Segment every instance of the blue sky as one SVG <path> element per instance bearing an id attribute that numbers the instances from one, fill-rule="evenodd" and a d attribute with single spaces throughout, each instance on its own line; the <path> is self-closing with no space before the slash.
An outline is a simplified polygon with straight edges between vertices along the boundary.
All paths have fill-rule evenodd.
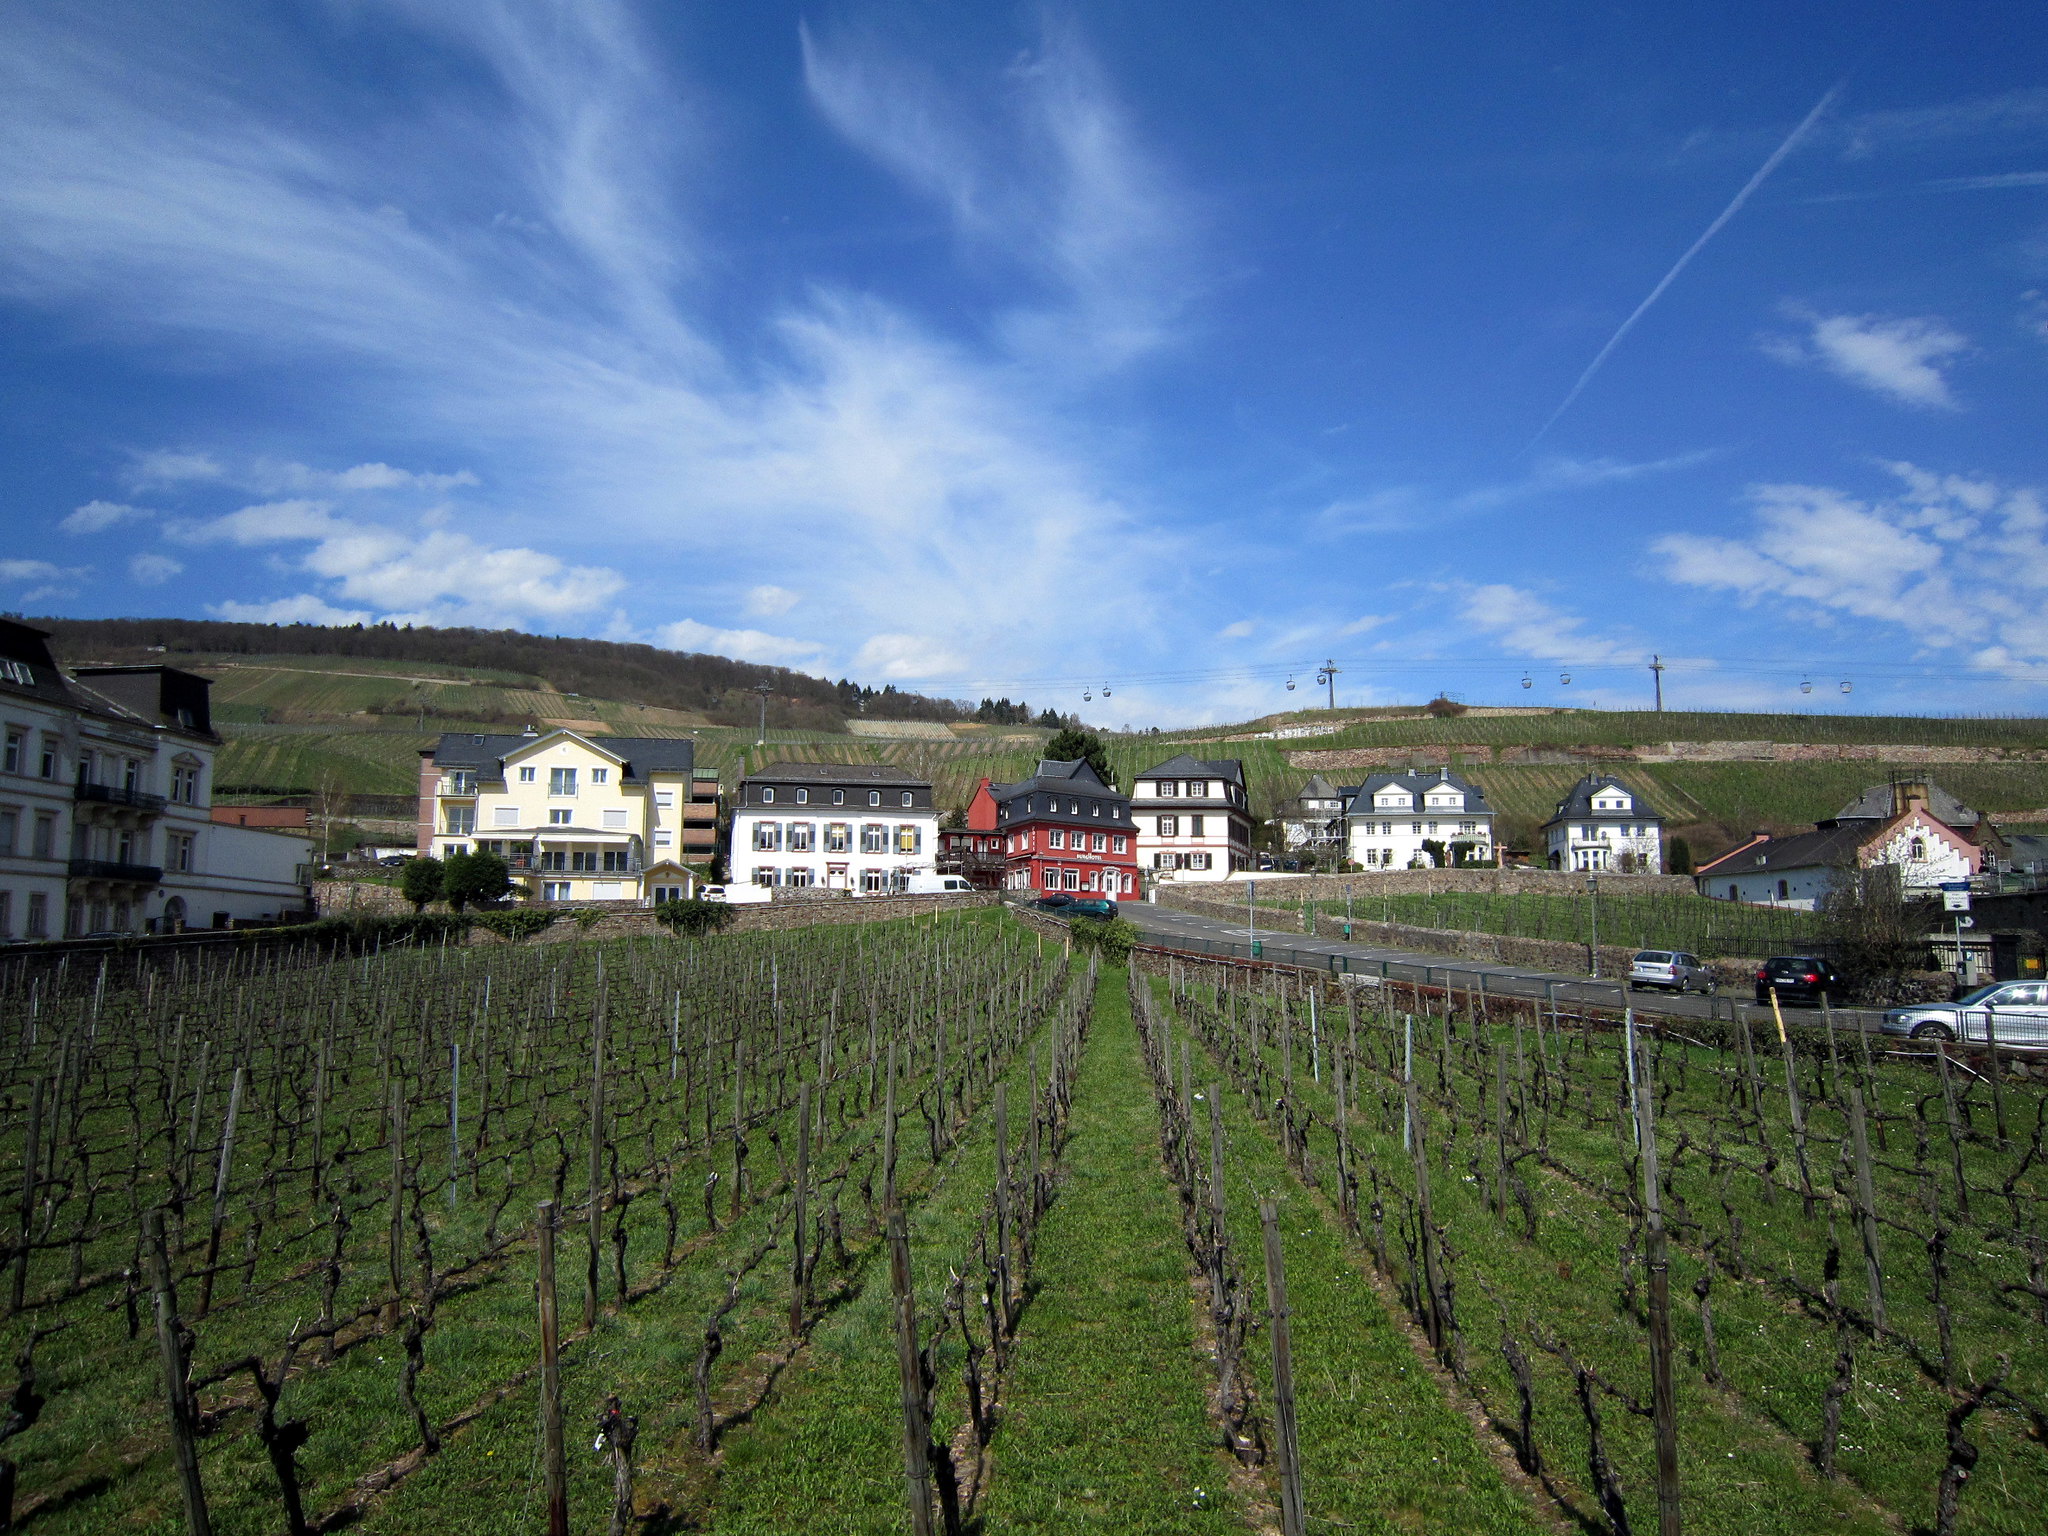
<path id="1" fill-rule="evenodd" d="M 1639 704 L 1658 652 L 1673 705 L 2039 712 L 2048 706 L 2048 20 L 2035 5 L 1562 5 L 1098 3 L 1084 8 L 375 0 L 260 7 L 11 7 L 0 19 L 1 605 L 21 611 L 472 623 L 652 641 L 968 697 L 1003 692 L 1114 724 L 1239 717 L 1307 700 L 1316 662 L 1338 659 L 1340 703 L 1397 702 L 1446 687 L 1475 702 Z"/>

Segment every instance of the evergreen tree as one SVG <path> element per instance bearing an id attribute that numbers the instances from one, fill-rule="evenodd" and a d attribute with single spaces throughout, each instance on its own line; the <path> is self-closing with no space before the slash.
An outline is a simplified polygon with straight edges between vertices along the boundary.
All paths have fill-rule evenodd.
<path id="1" fill-rule="evenodd" d="M 423 912 L 426 905 L 440 897 L 443 885 L 444 867 L 441 861 L 431 856 L 421 856 L 408 861 L 401 870 L 401 891 L 405 899 L 414 903 L 416 912 Z"/>
<path id="2" fill-rule="evenodd" d="M 1057 732 L 1048 742 L 1045 749 L 1045 757 L 1062 761 L 1085 760 L 1106 785 L 1114 782 L 1105 746 L 1100 737 L 1093 732 L 1075 727 L 1066 727 Z"/>

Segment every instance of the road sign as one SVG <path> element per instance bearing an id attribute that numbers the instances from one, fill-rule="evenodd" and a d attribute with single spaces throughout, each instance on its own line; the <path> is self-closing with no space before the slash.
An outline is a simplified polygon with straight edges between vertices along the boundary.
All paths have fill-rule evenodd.
<path id="1" fill-rule="evenodd" d="M 1971 893 L 1966 889 L 1953 889 L 1945 888 L 1943 892 L 1944 910 L 1951 912 L 1968 912 L 1971 908 Z"/>
<path id="2" fill-rule="evenodd" d="M 1969 916 L 1964 916 L 1957 919 L 1957 925 L 1958 929 L 1965 929 L 1974 927 L 1974 918 Z"/>

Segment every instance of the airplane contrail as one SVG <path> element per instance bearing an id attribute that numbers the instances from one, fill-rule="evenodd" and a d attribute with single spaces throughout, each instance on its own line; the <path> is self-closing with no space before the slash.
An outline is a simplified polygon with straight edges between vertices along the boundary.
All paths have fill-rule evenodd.
<path id="1" fill-rule="evenodd" d="M 1545 423 L 1522 450 L 1523 454 L 1534 448 L 1571 406 L 1617 346 L 1712 238 L 1733 218 L 1787 155 L 1791 152 L 1847 85 L 1846 77 L 1830 89 L 1760 167 L 1713 222 L 1683 254 L 1601 348 Z"/>

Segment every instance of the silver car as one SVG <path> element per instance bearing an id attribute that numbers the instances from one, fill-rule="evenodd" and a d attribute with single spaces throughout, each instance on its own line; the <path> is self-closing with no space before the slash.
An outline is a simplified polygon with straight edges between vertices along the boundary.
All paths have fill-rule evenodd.
<path id="1" fill-rule="evenodd" d="M 1881 1026 L 1882 1032 L 1918 1039 L 1984 1042 L 1994 1037 L 2000 1045 L 2048 1047 L 2048 983 L 2012 981 L 1982 987 L 1953 1003 L 1911 1005 L 1886 1011 Z"/>
<path id="2" fill-rule="evenodd" d="M 1692 954 L 1672 951 L 1644 950 L 1634 956 L 1628 978 L 1628 986 L 1639 989 L 1662 988 L 1682 993 L 1694 990 L 1710 996 L 1717 990 L 1718 980 L 1713 971 Z"/>

